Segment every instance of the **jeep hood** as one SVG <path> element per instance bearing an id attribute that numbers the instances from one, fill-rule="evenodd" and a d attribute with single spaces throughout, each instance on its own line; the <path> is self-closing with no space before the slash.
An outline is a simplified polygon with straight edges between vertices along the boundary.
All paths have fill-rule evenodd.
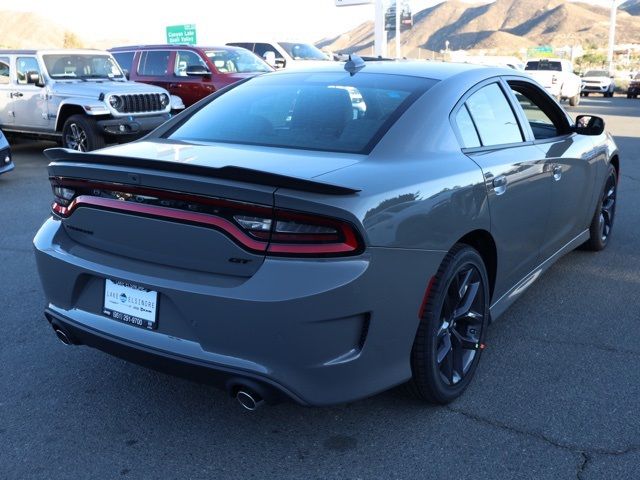
<path id="1" fill-rule="evenodd" d="M 53 92 L 59 94 L 67 96 L 79 96 L 84 97 L 97 98 L 102 94 L 125 94 L 148 93 L 167 93 L 164 89 L 151 85 L 128 81 L 127 82 L 115 81 L 102 81 L 90 80 L 86 81 L 74 80 L 72 81 L 57 81 L 52 88 Z"/>

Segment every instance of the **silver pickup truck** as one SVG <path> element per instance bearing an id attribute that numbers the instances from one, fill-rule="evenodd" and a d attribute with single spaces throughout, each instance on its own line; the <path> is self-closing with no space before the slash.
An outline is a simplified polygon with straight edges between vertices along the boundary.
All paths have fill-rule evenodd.
<path id="1" fill-rule="evenodd" d="M 96 50 L 0 50 L 0 128 L 7 134 L 57 140 L 63 147 L 83 151 L 88 151 L 103 147 L 105 143 L 126 141 L 139 137 L 156 128 L 170 117 L 172 97 L 162 88 L 128 81 L 117 63 L 108 52 Z"/>

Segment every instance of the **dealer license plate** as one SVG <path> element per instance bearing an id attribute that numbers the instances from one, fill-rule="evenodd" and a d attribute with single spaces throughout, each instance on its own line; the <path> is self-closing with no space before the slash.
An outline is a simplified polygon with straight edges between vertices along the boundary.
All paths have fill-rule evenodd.
<path id="1" fill-rule="evenodd" d="M 103 313 L 113 319 L 143 328 L 152 329 L 157 329 L 157 315 L 158 293 L 140 286 L 120 281 L 113 281 L 107 278 L 105 281 Z"/>

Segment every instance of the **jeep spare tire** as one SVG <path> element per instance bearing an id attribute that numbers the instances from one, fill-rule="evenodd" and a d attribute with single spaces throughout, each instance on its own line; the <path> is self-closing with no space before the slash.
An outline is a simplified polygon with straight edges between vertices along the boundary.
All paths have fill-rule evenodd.
<path id="1" fill-rule="evenodd" d="M 62 147 L 79 151 L 90 151 L 105 147 L 105 142 L 104 137 L 99 133 L 95 121 L 82 115 L 72 115 L 65 121 L 62 132 Z"/>

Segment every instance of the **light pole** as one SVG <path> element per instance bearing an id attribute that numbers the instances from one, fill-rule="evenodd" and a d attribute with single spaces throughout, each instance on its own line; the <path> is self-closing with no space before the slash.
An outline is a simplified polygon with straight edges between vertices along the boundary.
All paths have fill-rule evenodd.
<path id="1" fill-rule="evenodd" d="M 395 48 L 396 58 L 401 58 L 400 45 L 400 18 L 401 14 L 400 5 L 400 0 L 395 0 Z"/>
<path id="2" fill-rule="evenodd" d="M 383 0 L 375 0 L 375 49 L 375 55 L 385 57 L 387 56 L 387 33 L 385 29 L 385 15 L 383 3 Z"/>
<path id="3" fill-rule="evenodd" d="M 613 62 L 613 58 L 615 41 L 616 17 L 617 11 L 617 0 L 611 0 L 610 24 L 609 29 L 608 55 L 607 59 L 609 72 L 611 74 L 614 68 Z"/>

